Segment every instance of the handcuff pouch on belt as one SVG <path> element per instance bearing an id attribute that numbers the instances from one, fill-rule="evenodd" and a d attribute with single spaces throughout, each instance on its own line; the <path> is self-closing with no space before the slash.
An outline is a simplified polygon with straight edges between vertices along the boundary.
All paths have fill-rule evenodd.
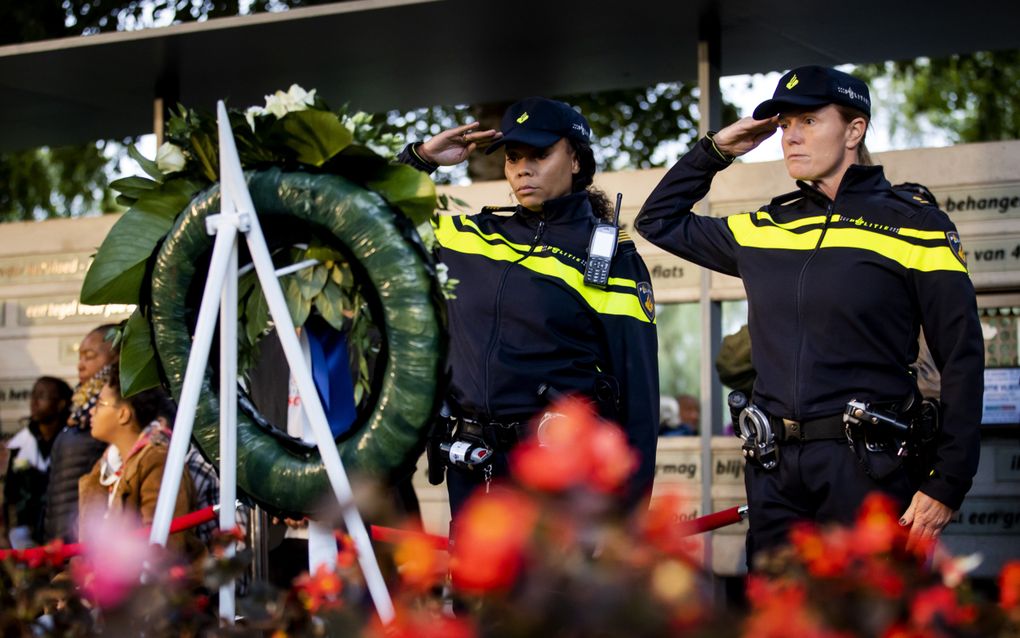
<path id="1" fill-rule="evenodd" d="M 433 486 L 443 483 L 446 467 L 450 465 L 464 469 L 475 471 L 491 472 L 492 457 L 496 451 L 509 451 L 520 439 L 521 422 L 495 423 L 483 423 L 472 419 L 452 416 L 444 405 L 434 425 L 426 448 L 429 466 L 428 479 Z"/>
<path id="2" fill-rule="evenodd" d="M 758 407 L 748 403 L 740 412 L 737 419 L 739 436 L 743 440 L 742 451 L 744 457 L 759 464 L 763 468 L 767 470 L 775 469 L 778 465 L 779 457 L 779 450 L 775 434 L 768 416 Z"/>
<path id="3" fill-rule="evenodd" d="M 870 403 L 854 399 L 847 403 L 843 416 L 847 441 L 867 474 L 875 480 L 884 479 L 907 462 L 912 474 L 919 478 L 928 471 L 934 460 L 934 450 L 940 430 L 940 410 L 936 402 L 923 398 L 917 393 L 903 401 L 888 403 Z"/>

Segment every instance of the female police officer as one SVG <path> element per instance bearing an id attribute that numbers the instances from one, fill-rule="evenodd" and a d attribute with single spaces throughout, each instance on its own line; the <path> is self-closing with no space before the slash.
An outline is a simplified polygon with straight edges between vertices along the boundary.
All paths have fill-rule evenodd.
<path id="1" fill-rule="evenodd" d="M 747 554 L 782 543 L 791 524 L 798 519 L 849 522 L 866 493 L 877 488 L 895 497 L 904 507 L 901 524 L 911 526 L 910 544 L 937 536 L 961 503 L 977 467 L 982 390 L 983 344 L 974 295 L 956 230 L 945 214 L 927 202 L 894 192 L 879 166 L 872 166 L 863 143 L 871 112 L 868 88 L 862 81 L 834 69 L 812 66 L 795 69 L 781 77 L 773 98 L 759 105 L 753 114 L 698 142 L 666 175 L 646 202 L 635 224 L 640 234 L 661 247 L 705 267 L 742 278 L 748 298 L 753 361 L 758 373 L 752 398 L 778 439 L 778 465 L 771 470 L 749 461 L 745 478 L 751 515 Z M 850 400 L 899 406 L 916 391 L 907 369 L 916 358 L 921 327 L 942 374 L 943 423 L 933 465 L 921 475 L 909 472 L 898 457 L 895 441 L 880 442 L 876 451 L 848 446 L 841 416 Z M 723 219 L 694 216 L 690 208 L 706 195 L 715 174 L 773 134 L 781 128 L 785 163 L 798 188 L 753 212 Z M 875 429 L 867 435 L 882 438 Z"/>
<path id="2" fill-rule="evenodd" d="M 401 160 L 425 171 L 462 162 L 482 143 L 490 143 L 487 153 L 505 146 L 505 176 L 519 205 L 504 210 L 487 208 L 472 216 L 440 216 L 434 221 L 442 262 L 448 266 L 450 277 L 459 281 L 449 305 L 451 379 L 447 402 L 456 425 L 454 435 L 481 436 L 494 453 L 490 461 L 471 469 L 451 464 L 446 472 L 452 512 L 456 513 L 472 489 L 506 471 L 506 453 L 531 418 L 546 407 L 550 395 L 539 396 L 543 385 L 557 394 L 577 394 L 592 398 L 605 416 L 621 424 L 633 449 L 639 454 L 639 465 L 628 490 L 632 503 L 649 488 L 653 477 L 658 414 L 657 345 L 650 277 L 631 240 L 621 233 L 605 287 L 586 286 L 584 279 L 590 237 L 599 221 L 612 220 L 613 209 L 603 193 L 591 188 L 595 165 L 589 139 L 591 129 L 583 116 L 565 103 L 537 97 L 518 101 L 505 112 L 500 131 L 477 131 L 477 123 L 452 129 L 404 150 Z"/>

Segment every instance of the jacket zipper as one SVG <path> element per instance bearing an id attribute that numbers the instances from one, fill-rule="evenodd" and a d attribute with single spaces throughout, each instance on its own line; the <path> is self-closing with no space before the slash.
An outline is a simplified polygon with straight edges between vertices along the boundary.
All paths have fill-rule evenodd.
<path id="1" fill-rule="evenodd" d="M 490 363 L 498 342 L 501 326 L 501 302 L 506 280 L 512 267 L 518 264 L 533 254 L 536 249 L 545 229 L 544 212 L 540 218 L 536 233 L 526 254 L 506 266 L 501 274 L 495 298 L 494 327 L 486 353 L 483 380 L 483 391 L 486 417 L 493 418 L 490 402 Z"/>
<path id="2" fill-rule="evenodd" d="M 795 361 L 793 396 L 793 419 L 801 419 L 801 406 L 799 402 L 800 374 L 799 370 L 804 342 L 804 332 L 801 326 L 803 322 L 802 309 L 802 303 L 804 280 L 808 266 L 819 250 L 831 220 L 834 208 L 834 202 L 829 202 L 826 211 L 826 219 L 816 245 L 802 266 L 798 276 L 797 290 L 795 300 L 798 333 L 799 337 Z"/>

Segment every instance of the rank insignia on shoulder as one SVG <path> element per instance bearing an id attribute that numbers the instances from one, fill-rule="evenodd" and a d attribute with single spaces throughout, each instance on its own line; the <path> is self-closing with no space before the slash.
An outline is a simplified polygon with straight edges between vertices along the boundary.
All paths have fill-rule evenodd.
<path id="1" fill-rule="evenodd" d="M 636 288 L 640 304 L 650 322 L 655 320 L 655 303 L 651 284 L 647 282 L 638 282 Z"/>
<path id="2" fill-rule="evenodd" d="M 518 206 L 482 206 L 481 212 L 485 213 L 506 212 L 516 212 Z"/>
<path id="3" fill-rule="evenodd" d="M 964 252 L 960 238 L 956 231 L 948 231 L 946 234 L 947 240 L 953 253 L 966 268 L 967 264 L 965 250 Z"/>

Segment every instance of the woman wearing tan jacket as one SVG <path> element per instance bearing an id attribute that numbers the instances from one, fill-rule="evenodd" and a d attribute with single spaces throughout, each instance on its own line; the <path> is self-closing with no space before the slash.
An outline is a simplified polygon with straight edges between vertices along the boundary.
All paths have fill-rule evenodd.
<path id="1" fill-rule="evenodd" d="M 120 395 L 119 374 L 115 372 L 100 393 L 92 412 L 92 436 L 111 445 L 89 473 L 80 479 L 79 485 L 80 533 L 93 519 L 114 515 L 131 514 L 138 517 L 144 526 L 152 524 L 168 450 L 165 444 L 144 432 L 146 426 L 154 420 L 162 393 L 159 389 L 147 390 L 127 398 Z M 174 509 L 174 518 L 190 512 L 193 490 L 189 476 L 184 473 Z M 185 534 L 176 534 L 169 538 L 168 547 L 181 552 L 187 547 Z"/>

